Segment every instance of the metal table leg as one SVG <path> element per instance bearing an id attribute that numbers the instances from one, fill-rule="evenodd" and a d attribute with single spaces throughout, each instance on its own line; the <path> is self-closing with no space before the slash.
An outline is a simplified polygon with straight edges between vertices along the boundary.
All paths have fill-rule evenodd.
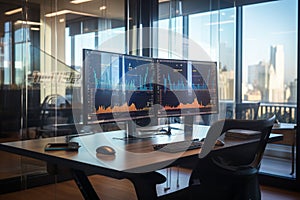
<path id="1" fill-rule="evenodd" d="M 88 178 L 84 172 L 79 170 L 74 170 L 73 168 L 72 172 L 74 179 L 83 196 L 85 200 L 100 200 L 100 199 L 94 189 Z"/>

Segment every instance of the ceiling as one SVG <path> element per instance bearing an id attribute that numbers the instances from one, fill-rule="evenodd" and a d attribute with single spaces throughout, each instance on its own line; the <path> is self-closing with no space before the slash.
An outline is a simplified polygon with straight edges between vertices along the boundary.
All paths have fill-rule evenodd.
<path id="1" fill-rule="evenodd" d="M 77 18 L 81 18 L 85 16 L 90 16 L 99 18 L 107 18 L 111 19 L 124 20 L 125 14 L 125 0 L 92 0 L 92 1 L 79 4 L 74 4 L 70 3 L 70 0 L 58 0 L 60 1 L 52 0 L 28 0 L 26 3 L 22 0 L 0 0 L 0 38 L 4 32 L 4 22 L 9 21 L 15 21 L 25 19 L 32 21 L 39 22 L 41 14 L 43 15 L 60 11 L 65 10 L 71 11 L 69 12 L 71 13 L 65 14 L 67 20 L 74 20 Z M 25 4 L 28 9 L 25 17 L 25 13 L 18 13 L 8 16 L 4 14 L 7 11 L 22 7 L 24 8 Z M 99 8 L 102 6 L 106 6 L 106 9 L 100 10 Z M 57 5 L 54 3 L 57 2 Z"/>
<path id="2" fill-rule="evenodd" d="M 6 11 L 22 7 L 26 4 L 29 9 L 26 13 L 26 19 L 36 21 L 40 21 L 40 16 L 43 15 L 59 11 L 66 10 L 72 11 L 72 13 L 65 14 L 67 20 L 76 20 L 76 18 L 81 18 L 85 16 L 90 16 L 98 18 L 103 18 L 114 19 L 124 21 L 125 15 L 125 0 L 91 0 L 91 1 L 79 4 L 71 4 L 69 0 L 0 0 L 0 36 L 2 36 L 4 31 L 4 22 L 9 21 L 15 21 L 19 19 L 25 19 L 24 13 L 20 13 L 9 16 L 7 16 L 3 13 Z M 210 10 L 214 10 L 213 6 L 215 2 L 220 2 L 216 4 L 216 9 L 231 7 L 238 5 L 244 5 L 269 1 L 273 0 L 222 0 L 218 1 L 210 0 L 181 0 L 182 4 L 183 15 L 187 15 L 193 13 L 205 12 Z M 169 7 L 168 9 L 169 0 L 158 0 L 161 2 L 160 11 L 160 18 L 164 15 L 168 15 Z M 106 5 L 106 9 L 102 10 L 101 11 L 100 7 Z M 167 6 L 166 10 L 163 6 Z"/>

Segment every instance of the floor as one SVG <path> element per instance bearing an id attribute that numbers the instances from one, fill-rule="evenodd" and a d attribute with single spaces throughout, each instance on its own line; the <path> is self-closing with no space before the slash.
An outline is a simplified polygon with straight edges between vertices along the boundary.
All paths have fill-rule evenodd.
<path id="1" fill-rule="evenodd" d="M 39 199 L 48 200 L 63 200 L 67 199 L 78 200 L 83 200 L 81 194 L 76 186 L 74 181 L 68 181 L 60 183 L 48 185 L 22 191 L 1 195 L 0 196 L 0 200 L 41 200 Z M 117 180 L 105 177 L 99 175 L 95 175 L 89 177 L 98 195 L 101 195 L 101 200 L 136 200 L 136 197 L 134 189 L 131 183 L 127 180 Z M 270 187 L 262 186 L 262 200 L 300 200 L 300 193 L 293 192 Z M 165 187 L 164 183 L 161 187 Z"/>
<path id="2" fill-rule="evenodd" d="M 29 199 L 33 200 L 37 199 L 54 200 L 67 199 L 77 200 L 75 199 L 81 200 L 82 198 L 81 194 L 73 181 L 66 181 L 66 182 L 48 185 L 25 190 L 17 192 L 0 195 L 0 200 L 25 200 Z M 17 175 L 35 173 L 45 173 L 45 163 L 36 160 L 18 156 L 0 151 L 0 158 L 6 162 L 0 162 L 0 179 L 10 178 Z M 94 187 L 98 194 L 102 194 L 101 199 L 114 200 L 114 199 L 131 200 L 136 199 L 134 188 L 129 180 L 117 180 L 97 175 L 89 177 Z M 291 169 L 291 164 L 290 160 L 278 159 L 273 159 L 275 158 L 265 156 L 262 163 L 261 171 L 289 177 L 295 177 L 295 174 L 290 175 Z M 262 186 L 262 200 L 300 200 L 300 193 L 264 186 Z M 166 193 L 171 192 L 179 187 L 185 187 L 187 184 L 186 174 L 190 172 L 181 171 L 181 174 L 187 173 L 183 176 L 178 176 L 177 169 L 173 169 L 169 172 L 172 176 L 171 177 L 172 180 L 162 184 L 157 187 L 159 195 Z M 161 173 L 167 175 L 167 170 L 162 170 Z M 2 142 L 8 138 L 2 138 Z"/>
<path id="3" fill-rule="evenodd" d="M 296 174 L 294 170 L 294 172 L 292 172 L 292 165 L 291 160 L 287 159 L 276 158 L 267 156 L 264 156 L 264 157 L 261 164 L 260 172 L 276 175 L 291 178 L 296 178 Z"/>

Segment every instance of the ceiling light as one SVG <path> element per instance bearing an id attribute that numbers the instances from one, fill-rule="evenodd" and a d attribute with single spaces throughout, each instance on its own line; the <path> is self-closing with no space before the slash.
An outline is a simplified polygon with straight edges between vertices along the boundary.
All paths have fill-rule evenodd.
<path id="1" fill-rule="evenodd" d="M 7 15 L 12 15 L 17 13 L 22 12 L 22 8 L 18 8 L 16 9 L 10 10 L 5 12 L 4 14 Z"/>
<path id="2" fill-rule="evenodd" d="M 94 0 L 73 0 L 69 2 L 73 4 L 78 4 L 92 1 Z"/>
<path id="3" fill-rule="evenodd" d="M 159 0 L 159 3 L 168 2 L 171 0 Z"/>
<path id="4" fill-rule="evenodd" d="M 37 27 L 31 27 L 30 30 L 35 31 L 39 31 L 41 29 Z"/>
<path id="5" fill-rule="evenodd" d="M 60 11 L 59 11 L 51 13 L 46 14 L 45 17 L 51 17 L 67 14 L 74 14 L 86 16 L 97 17 L 99 16 L 87 13 L 81 12 L 80 12 L 69 10 L 62 10 Z"/>
<path id="6" fill-rule="evenodd" d="M 100 6 L 102 7 L 99 7 L 100 12 L 102 10 L 104 10 L 108 7 L 104 6 Z"/>
<path id="7" fill-rule="evenodd" d="M 71 13 L 71 11 L 69 10 L 63 10 L 59 11 L 51 13 L 46 14 L 45 17 L 52 17 L 61 15 Z"/>
<path id="8" fill-rule="evenodd" d="M 18 20 L 13 24 L 18 25 L 22 24 L 25 25 L 38 25 L 38 26 L 42 24 L 39 22 L 27 21 L 19 20 Z"/>

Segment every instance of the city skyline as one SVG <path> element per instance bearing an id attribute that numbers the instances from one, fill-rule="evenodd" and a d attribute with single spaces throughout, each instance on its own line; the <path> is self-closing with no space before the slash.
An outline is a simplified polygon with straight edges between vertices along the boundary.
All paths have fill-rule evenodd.
<path id="1" fill-rule="evenodd" d="M 256 64 L 262 61 L 265 62 L 270 62 L 270 46 L 282 45 L 285 57 L 284 66 L 284 71 L 285 75 L 284 78 L 285 84 L 287 84 L 295 79 L 297 74 L 297 31 L 297 1 L 293 0 L 285 0 L 283 1 L 278 1 L 252 5 L 244 7 L 243 14 L 243 66 L 245 67 Z"/>
<path id="2" fill-rule="evenodd" d="M 253 65 L 248 66 L 248 87 L 245 88 L 245 93 L 248 101 L 250 96 L 256 100 L 267 102 L 286 102 L 288 97 L 285 95 L 284 72 L 284 59 L 285 55 L 284 54 L 282 45 L 275 46 L 271 46 L 270 49 L 271 54 L 270 55 L 270 62 L 265 62 L 261 61 L 259 64 Z"/>

